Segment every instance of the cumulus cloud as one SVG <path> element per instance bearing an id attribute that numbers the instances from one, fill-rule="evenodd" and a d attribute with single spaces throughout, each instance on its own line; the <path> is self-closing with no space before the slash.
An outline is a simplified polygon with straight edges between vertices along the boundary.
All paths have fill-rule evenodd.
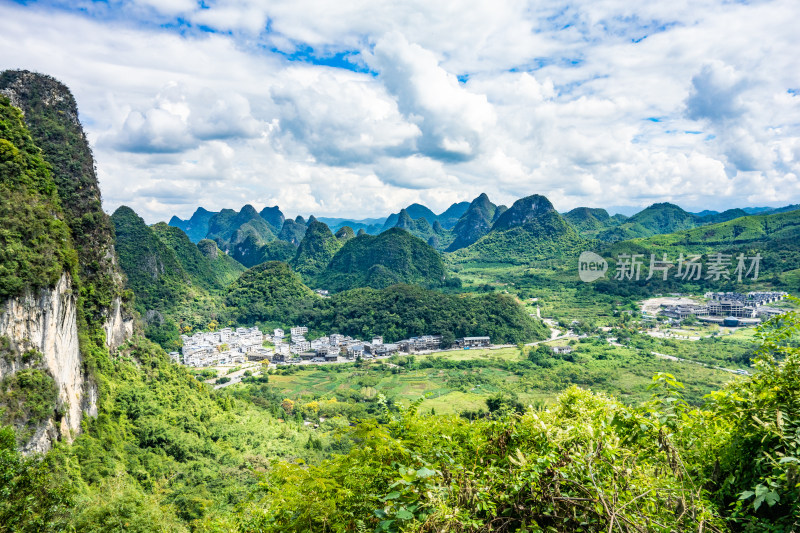
<path id="1" fill-rule="evenodd" d="M 121 129 L 112 142 L 116 148 L 125 151 L 145 153 L 155 152 L 160 153 L 168 153 L 181 152 L 197 145 L 197 141 L 189 134 L 186 124 L 181 117 L 163 109 L 153 108 L 143 112 L 133 111 L 128 115 Z"/>
<path id="2" fill-rule="evenodd" d="M 236 138 L 254 137 L 262 130 L 261 124 L 251 115 L 249 101 L 237 93 L 218 94 L 208 88 L 192 91 L 179 84 L 171 82 L 155 97 L 151 108 L 144 110 L 130 110 L 118 132 L 109 133 L 105 140 L 121 151 L 148 153 L 178 153 L 196 147 L 203 141 Z"/>
<path id="3" fill-rule="evenodd" d="M 399 112 L 396 102 L 386 92 L 382 85 L 367 76 L 327 69 L 291 68 L 283 80 L 271 89 L 270 96 L 277 106 L 281 133 L 291 136 L 291 140 L 301 144 L 317 161 L 334 165 L 348 165 L 373 162 L 378 158 L 391 154 L 399 157 L 412 154 L 414 140 L 420 133 L 417 126 L 406 121 Z"/>
<path id="4" fill-rule="evenodd" d="M 406 118 L 420 128 L 422 135 L 417 143 L 420 151 L 427 156 L 445 160 L 462 161 L 474 158 L 479 153 L 482 138 L 493 124 L 495 119 L 494 112 L 485 95 L 472 93 L 460 85 L 455 75 L 449 73 L 440 66 L 434 54 L 418 45 L 409 43 L 401 33 L 393 32 L 381 38 L 376 44 L 373 51 L 367 58 L 367 63 L 379 72 L 381 79 L 391 93 L 397 98 L 398 106 Z"/>
<path id="5" fill-rule="evenodd" d="M 691 79 L 692 87 L 686 102 L 686 110 L 688 118 L 699 120 L 707 119 L 714 124 L 718 124 L 741 117 L 745 110 L 742 94 L 747 85 L 745 78 L 732 67 L 719 62 L 714 62 L 703 65 L 699 73 Z"/>
<path id="6" fill-rule="evenodd" d="M 548 195 L 560 211 L 577 206 L 643 205 L 671 200 L 687 207 L 723 209 L 740 205 L 800 203 L 800 129 L 798 37 L 790 21 L 800 17 L 800 4 L 791 0 L 737 3 L 714 0 L 639 3 L 583 0 L 529 2 L 510 0 L 471 5 L 421 1 L 223 0 L 196 3 L 189 0 L 123 0 L 109 4 L 45 0 L 28 4 L 0 3 L 0 49 L 0 68 L 29 68 L 54 75 L 72 87 L 94 150 L 107 210 L 129 203 L 149 221 L 190 215 L 196 205 L 212 208 L 278 204 L 291 213 L 379 217 L 417 200 L 438 210 L 486 191 L 496 203 L 535 193 Z"/>

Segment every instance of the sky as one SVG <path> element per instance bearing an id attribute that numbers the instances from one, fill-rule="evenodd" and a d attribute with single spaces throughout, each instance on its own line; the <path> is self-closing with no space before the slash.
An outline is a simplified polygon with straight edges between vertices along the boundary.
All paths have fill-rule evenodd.
<path id="1" fill-rule="evenodd" d="M 733 1 L 699 0 L 452 1 L 346 0 L 105 0 L 0 1 L 0 69 L 25 69 L 50 74 L 71 87 L 93 150 L 106 212 L 128 204 L 151 224 L 175 215 L 187 219 L 199 205 L 211 210 L 279 205 L 286 215 L 360 217 L 383 217 L 417 201 L 441 213 L 453 202 L 471 200 L 484 191 L 497 204 L 533 194 L 546 195 L 560 212 L 576 207 L 644 206 L 667 200 L 692 211 L 800 203 L 800 4 L 797 0 Z"/>

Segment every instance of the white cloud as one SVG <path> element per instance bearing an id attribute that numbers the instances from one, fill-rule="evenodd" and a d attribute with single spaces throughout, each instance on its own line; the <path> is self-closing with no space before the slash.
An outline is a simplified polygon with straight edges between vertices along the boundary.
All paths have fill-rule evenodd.
<path id="1" fill-rule="evenodd" d="M 367 63 L 379 72 L 381 79 L 388 89 L 397 99 L 399 109 L 409 121 L 414 122 L 420 128 L 422 135 L 417 144 L 420 151 L 430 157 L 459 161 L 473 159 L 480 150 L 481 139 L 493 124 L 495 119 L 493 110 L 484 95 L 472 93 L 460 85 L 456 77 L 443 69 L 439 64 L 434 54 L 418 45 L 409 43 L 402 34 L 393 32 L 381 38 L 367 57 Z"/>
<path id="2" fill-rule="evenodd" d="M 291 136 L 292 140 L 300 144 L 317 160 L 325 164 L 342 165 L 373 162 L 376 158 L 393 153 L 399 156 L 411 154 L 414 140 L 420 133 L 418 128 L 404 119 L 398 111 L 396 102 L 388 95 L 382 85 L 371 78 L 360 74 L 332 69 L 311 69 L 304 66 L 287 69 L 282 80 L 271 89 L 270 96 L 277 106 L 281 133 Z"/>
<path id="3" fill-rule="evenodd" d="M 441 210 L 454 201 L 470 200 L 485 190 L 496 203 L 535 193 L 547 195 L 561 211 L 580 205 L 639 205 L 668 200 L 692 206 L 719 209 L 756 203 L 800 203 L 800 96 L 800 57 L 795 52 L 800 41 L 792 22 L 800 17 L 800 4 L 791 0 L 770 0 L 749 4 L 710 0 L 632 3 L 623 0 L 467 3 L 409 1 L 215 0 L 202 7 L 188 0 L 127 0 L 106 5 L 43 0 L 31 5 L 0 4 L 0 49 L 0 68 L 27 68 L 55 75 L 74 90 L 96 158 L 107 210 L 127 202 L 150 221 L 190 215 L 196 205 L 213 208 L 276 204 L 293 214 L 381 216 L 417 200 Z M 313 63 L 334 63 L 337 52 L 348 52 L 351 61 L 371 72 L 357 72 Z"/>
<path id="4" fill-rule="evenodd" d="M 704 64 L 699 73 L 692 78 L 692 88 L 686 101 L 687 115 L 690 119 L 699 120 L 708 119 L 711 123 L 720 124 L 738 118 L 744 113 L 745 109 L 741 94 L 746 87 L 744 77 L 733 68 L 719 62 Z"/>

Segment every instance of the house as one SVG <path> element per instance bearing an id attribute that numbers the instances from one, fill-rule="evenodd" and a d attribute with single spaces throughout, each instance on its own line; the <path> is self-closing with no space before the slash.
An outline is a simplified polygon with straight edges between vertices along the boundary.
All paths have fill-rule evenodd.
<path id="1" fill-rule="evenodd" d="M 302 336 L 309 332 L 307 327 L 293 327 L 290 329 L 290 333 L 292 337 L 298 336 Z"/>
<path id="2" fill-rule="evenodd" d="M 408 352 L 416 351 L 435 350 L 439 349 L 441 345 L 441 335 L 423 335 L 425 336 L 413 337 L 399 342 L 401 350 Z"/>
<path id="3" fill-rule="evenodd" d="M 312 348 L 315 352 L 317 356 L 323 357 L 327 356 L 330 352 L 332 352 L 338 355 L 338 351 L 331 350 L 331 349 L 327 344 L 325 345 L 317 346 L 316 348 L 312 347 Z"/>
<path id="4" fill-rule="evenodd" d="M 352 344 L 346 347 L 346 354 L 348 358 L 352 358 L 354 359 L 359 357 L 363 357 L 365 348 L 364 344 Z"/>
<path id="5" fill-rule="evenodd" d="M 483 347 L 487 347 L 491 345 L 490 337 L 486 336 L 481 336 L 477 337 L 467 337 L 456 339 L 454 346 L 462 348 Z"/>
<path id="6" fill-rule="evenodd" d="M 380 357 L 384 356 L 388 356 L 396 353 L 400 350 L 398 344 L 382 344 L 377 346 L 373 346 L 373 354 Z"/>
<path id="7" fill-rule="evenodd" d="M 329 338 L 327 337 L 321 337 L 319 338 L 311 341 L 311 349 L 316 349 L 320 347 L 325 346 L 326 347 L 330 345 Z"/>
<path id="8" fill-rule="evenodd" d="M 252 350 L 247 353 L 247 359 L 250 361 L 262 361 L 266 360 L 268 361 L 272 361 L 274 356 L 274 352 L 265 348 L 259 348 Z"/>
<path id="9" fill-rule="evenodd" d="M 573 352 L 573 348 L 569 346 L 551 346 L 551 349 L 554 354 L 568 354 Z"/>
<path id="10" fill-rule="evenodd" d="M 293 342 L 290 348 L 290 351 L 295 354 L 299 354 L 303 352 L 307 352 L 311 350 L 311 343 L 307 341 L 303 340 L 298 342 Z"/>

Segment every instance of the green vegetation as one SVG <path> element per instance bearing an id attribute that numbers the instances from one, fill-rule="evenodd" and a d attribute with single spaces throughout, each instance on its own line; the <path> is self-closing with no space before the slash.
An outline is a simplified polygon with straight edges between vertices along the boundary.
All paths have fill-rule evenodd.
<path id="1" fill-rule="evenodd" d="M 466 248 L 453 253 L 450 261 L 458 263 L 481 261 L 516 264 L 525 264 L 537 260 L 576 257 L 586 245 L 586 241 L 558 214 L 547 199 L 538 194 L 518 200 L 514 205 L 499 216 L 488 234 Z"/>
<path id="2" fill-rule="evenodd" d="M 99 412 L 97 417 L 85 419 L 83 432 L 72 445 L 60 447 L 47 456 L 57 465 L 56 470 L 67 474 L 76 492 L 72 523 L 78 531 L 106 530 L 146 531 L 230 530 L 236 504 L 247 499 L 248 494 L 256 488 L 259 474 L 269 467 L 269 460 L 277 458 L 293 458 L 317 462 L 335 445 L 345 452 L 350 444 L 334 436 L 332 426 L 315 431 L 313 437 L 319 446 L 306 448 L 311 434 L 296 417 L 282 422 L 272 411 L 222 392 L 218 393 L 198 381 L 184 368 L 174 365 L 159 347 L 142 339 L 135 339 L 116 357 L 102 361 Z M 206 528 L 211 521 L 218 525 Z"/>
<path id="3" fill-rule="evenodd" d="M 253 206 L 247 204 L 239 212 L 229 209 L 224 209 L 210 218 L 208 232 L 205 237 L 214 240 L 222 250 L 231 253 L 235 246 L 245 241 L 248 236 L 254 237 L 256 246 L 260 246 L 275 239 L 275 234 L 270 226 L 258 213 Z"/>
<path id="4" fill-rule="evenodd" d="M 446 250 L 449 251 L 454 251 L 470 245 L 488 233 L 497 214 L 497 207 L 491 202 L 486 194 L 482 193 L 481 195 L 471 202 L 469 206 L 452 229 L 453 240 Z"/>
<path id="5" fill-rule="evenodd" d="M 269 242 L 260 247 L 254 242 L 256 237 L 248 236 L 245 241 L 235 247 L 233 252 L 236 260 L 246 267 L 251 267 L 267 261 L 282 261 L 287 262 L 294 258 L 297 252 L 297 246 L 289 242 L 281 240 L 277 240 Z"/>
<path id="6" fill-rule="evenodd" d="M 333 234 L 327 225 L 315 220 L 311 220 L 294 258 L 290 261 L 294 269 L 306 278 L 311 279 L 324 270 L 342 244 Z"/>
<path id="7" fill-rule="evenodd" d="M 175 257 L 193 283 L 210 290 L 223 288 L 237 278 L 246 269 L 218 249 L 215 242 L 207 239 L 202 241 L 196 245 L 191 242 L 186 234 L 180 229 L 161 222 L 151 226 L 154 235 L 165 245 L 174 252 Z"/>
<path id="8" fill-rule="evenodd" d="M 120 206 L 112 216 L 117 238 L 117 249 L 120 259 L 120 265 L 126 274 L 128 287 L 132 289 L 136 296 L 136 307 L 144 316 L 148 310 L 163 310 L 180 301 L 188 294 L 189 277 L 182 267 L 174 251 L 158 238 L 155 233 L 133 210 L 126 206 Z"/>
<path id="9" fill-rule="evenodd" d="M 202 239 L 197 243 L 197 247 L 210 263 L 210 267 L 214 277 L 217 281 L 219 285 L 225 287 L 237 279 L 246 269 L 243 265 L 226 254 L 219 249 L 214 241 L 207 239 Z"/>
<path id="10" fill-rule="evenodd" d="M 486 405 L 495 408 L 491 416 L 470 421 L 452 417 L 428 415 L 423 403 L 415 402 L 397 414 L 387 408 L 378 423 L 363 424 L 355 431 L 362 443 L 348 453 L 308 467 L 285 462 L 271 471 L 260 488 L 261 498 L 245 505 L 239 520 L 243 529 L 266 531 L 350 530 L 399 531 L 484 531 L 501 521 L 503 530 L 608 531 L 617 525 L 621 531 L 655 530 L 754 531 L 791 531 L 799 513 L 796 428 L 800 407 L 800 349 L 785 345 L 786 336 L 796 334 L 799 316 L 794 315 L 768 337 L 758 363 L 760 373 L 752 379 L 734 381 L 712 395 L 705 409 L 694 408 L 683 399 L 682 385 L 669 374 L 656 374 L 649 387 L 650 399 L 630 407 L 605 396 L 571 387 L 548 410 L 529 409 L 520 414 L 514 412 L 514 402 L 495 395 Z"/>
<path id="11" fill-rule="evenodd" d="M 239 323 L 248 323 L 278 321 L 285 323 L 292 317 L 296 317 L 303 308 L 312 305 L 317 298 L 310 289 L 303 284 L 298 274 L 294 273 L 288 264 L 275 261 L 261 264 L 249 269 L 230 287 L 226 299 L 227 305 L 235 310 Z"/>
<path id="12" fill-rule="evenodd" d="M 428 413 L 432 407 L 437 414 L 486 415 L 486 401 L 496 395 L 514 399 L 524 406 L 550 403 L 557 394 L 574 385 L 609 394 L 629 405 L 635 405 L 650 398 L 649 386 L 653 375 L 660 372 L 670 372 L 685 383 L 685 398 L 694 405 L 701 405 L 705 395 L 731 381 L 732 375 L 721 370 L 661 359 L 636 349 L 612 346 L 592 339 L 575 344 L 571 354 L 554 355 L 548 346 L 483 350 L 474 349 L 439 352 L 428 355 L 395 356 L 386 361 L 363 363 L 359 365 L 315 366 L 300 367 L 291 373 L 271 376 L 270 385 L 280 397 L 290 398 L 297 402 L 308 402 L 320 397 L 334 396 L 342 403 L 352 395 L 381 394 L 393 402 L 408 404 L 421 398 L 420 411 Z"/>
<path id="13" fill-rule="evenodd" d="M 53 286 L 65 271 L 74 273 L 77 265 L 77 258 L 72 248 L 69 227 L 64 223 L 56 188 L 46 164 L 24 125 L 20 111 L 12 106 L 6 97 L 0 95 L 0 199 L 0 218 L 3 222 L 0 232 L 0 298 L 6 298 L 23 294 L 25 290 Z"/>
<path id="14" fill-rule="evenodd" d="M 617 218 L 612 218 L 605 209 L 582 207 L 578 207 L 563 215 L 564 219 L 573 226 L 576 231 L 582 236 L 588 238 L 596 237 L 597 233 L 607 228 L 617 226 L 621 221 Z"/>
<path id="15" fill-rule="evenodd" d="M 393 228 L 375 236 L 365 234 L 347 241 L 331 260 L 324 271 L 316 279 L 316 285 L 330 290 L 339 291 L 357 287 L 383 288 L 396 283 L 415 283 L 425 286 L 441 286 L 445 277 L 444 265 L 439 254 L 422 240 L 399 228 Z"/>
<path id="16" fill-rule="evenodd" d="M 344 242 L 351 239 L 355 237 L 355 233 L 351 227 L 347 226 L 343 226 L 336 231 L 335 236 L 340 241 Z"/>
<path id="17" fill-rule="evenodd" d="M 278 206 L 269 207 L 269 206 L 262 209 L 259 214 L 270 226 L 274 234 L 280 231 L 285 220 L 285 217 Z"/>
<path id="18" fill-rule="evenodd" d="M 44 457 L 22 458 L 14 446 L 48 419 L 57 425 L 61 412 L 54 378 L 41 367 L 42 355 L 32 349 L 18 354 L 10 338 L 0 337 L 2 423 L 14 426 L 0 428 L 0 531 L 672 531 L 793 531 L 799 526 L 800 316 L 794 311 L 765 326 L 760 350 L 747 331 L 725 336 L 707 326 L 686 326 L 707 337 L 694 341 L 648 336 L 636 302 L 658 292 L 684 292 L 683 282 L 576 284 L 574 258 L 587 242 L 540 196 L 523 197 L 509 209 L 491 204 L 485 195 L 451 212 L 452 232 L 428 209 L 415 204 L 400 212 L 385 233 L 372 237 L 343 229 L 335 235 L 316 219 L 285 221 L 278 208 L 227 210 L 208 218 L 210 239 L 194 246 L 183 232 L 160 223 L 152 228 L 125 206 L 114 214 L 119 258 L 150 338 L 175 349 L 178 333 L 236 324 L 307 325 L 313 334 L 339 332 L 363 338 L 379 334 L 387 341 L 439 332 L 446 346 L 459 336 L 489 335 L 494 342 L 518 345 L 495 350 L 462 350 L 333 365 L 249 368 L 238 385 L 235 370 L 193 372 L 171 363 L 161 347 L 137 336 L 111 356 L 99 325 L 123 278 L 112 268 L 111 229 L 99 208 L 99 193 L 73 101 L 54 80 L 24 72 L 0 75 L 0 86 L 40 102 L 26 109 L 30 137 L 19 112 L 0 97 L 0 240 L 0 298 L 52 284 L 64 270 L 72 272 L 78 289 L 79 339 L 84 357 L 84 377 L 98 386 L 97 417 L 84 417 L 82 434 L 72 443 L 60 443 Z M 737 218 L 737 211 L 702 217 L 659 204 L 626 221 L 592 209 L 572 214 L 585 234 L 619 229 L 648 239 L 604 244 L 600 252 L 762 252 L 766 287 L 795 283 L 799 269 L 797 212 Z M 539 314 L 554 318 L 557 328 L 587 335 L 521 345 L 550 335 Z M 458 238 L 465 247 L 443 257 L 411 233 L 426 235 L 437 247 Z M 317 286 L 340 291 L 327 298 L 317 297 L 302 281 L 301 274 Z M 752 371 L 755 375 L 741 378 L 718 367 Z M 232 256 L 256 265 L 236 278 L 243 269 Z M 284 243 L 274 240 L 280 223 L 288 238 Z M 290 257 L 298 273 L 284 263 L 264 260 Z M 216 390 L 206 380 L 230 386 Z"/>
<path id="19" fill-rule="evenodd" d="M 21 106 L 26 124 L 35 143 L 42 151 L 42 155 L 51 168 L 51 176 L 63 214 L 63 219 L 71 230 L 71 246 L 77 251 L 78 263 L 74 273 L 80 276 L 81 318 L 90 328 L 100 328 L 105 321 L 114 299 L 123 295 L 122 281 L 112 251 L 114 239 L 113 226 L 101 207 L 101 198 L 90 147 L 79 121 L 77 105 L 68 88 L 51 77 L 30 72 L 9 70 L 0 73 L 0 88 Z M 51 215 L 47 221 L 41 220 L 45 211 L 61 211 L 34 199 L 22 197 L 19 190 L 12 194 L 2 192 L 3 210 L 14 211 L 0 213 L 0 220 L 22 220 L 33 225 L 29 228 L 4 228 L 14 234 L 18 232 L 24 236 L 41 230 L 47 233 L 40 243 L 29 243 L 24 247 L 29 250 L 37 245 L 47 246 L 48 240 L 66 244 L 68 240 Z M 38 172 L 33 164 L 29 161 L 28 170 Z M 92 349 L 88 346 L 80 346 L 84 354 Z M 22 250 L 13 251 L 23 257 L 28 254 Z M 26 264 L 19 264 L 18 272 L 26 268 Z M 49 202 L 50 192 L 39 190 L 47 197 Z"/>
<path id="20" fill-rule="evenodd" d="M 0 383 L 0 405 L 3 409 L 1 420 L 3 424 L 12 425 L 20 428 L 26 425 L 33 427 L 51 417 L 56 409 L 57 392 L 54 380 L 47 372 L 36 368 L 25 368 L 4 378 Z"/>
<path id="21" fill-rule="evenodd" d="M 609 229 L 600 233 L 598 237 L 602 241 L 614 242 L 634 238 L 645 237 L 657 234 L 670 233 L 695 227 L 699 224 L 698 217 L 685 211 L 676 205 L 668 203 L 658 203 L 652 205 L 624 221 L 621 225 Z"/>
<path id="22" fill-rule="evenodd" d="M 397 216 L 396 224 L 393 227 L 402 229 L 423 240 L 433 247 L 439 250 L 443 250 L 451 244 L 454 238 L 454 234 L 452 232 L 445 230 L 432 213 L 427 218 L 423 216 L 413 219 L 407 210 L 403 208 Z M 433 225 L 429 222 L 429 218 L 434 220 Z"/>
<path id="23" fill-rule="evenodd" d="M 406 285 L 395 285 L 381 290 L 367 288 L 350 290 L 319 301 L 304 323 L 321 331 L 337 332 L 362 337 L 380 334 L 389 342 L 413 336 L 435 333 L 443 335 L 443 344 L 448 345 L 457 337 L 483 335 L 491 336 L 494 343 L 518 343 L 544 338 L 547 330 L 538 320 L 532 319 L 512 296 L 498 294 L 479 296 L 464 296 L 446 295 L 416 286 Z"/>
<path id="24" fill-rule="evenodd" d="M 192 242 L 197 243 L 206 238 L 208 232 L 209 222 L 212 216 L 217 213 L 206 210 L 202 207 L 198 207 L 189 220 L 183 220 L 174 215 L 170 220 L 168 225 L 177 227 L 184 231 Z"/>
<path id="25" fill-rule="evenodd" d="M 278 236 L 280 240 L 288 242 L 295 246 L 299 246 L 306 232 L 307 228 L 304 223 L 300 223 L 294 220 L 286 219 Z"/>
<path id="26" fill-rule="evenodd" d="M 169 350 L 177 350 L 180 346 L 179 336 L 181 332 L 190 332 L 194 329 L 207 329 L 210 323 L 219 323 L 224 319 L 223 290 L 209 290 L 208 286 L 218 286 L 225 278 L 225 270 L 210 264 L 200 251 L 175 229 L 162 224 L 155 230 L 146 225 L 142 219 L 128 207 L 122 205 L 112 216 L 117 235 L 117 251 L 119 255 L 120 266 L 127 276 L 128 286 L 135 294 L 135 305 L 145 322 L 146 336 Z M 157 230 L 169 236 L 163 242 L 157 235 Z M 227 265 L 229 276 L 239 268 Z M 187 252 L 186 256 L 179 258 L 172 246 L 182 253 Z M 183 261 L 194 275 L 190 275 L 184 268 Z"/>
<path id="27" fill-rule="evenodd" d="M 38 457 L 25 457 L 16 450 L 17 443 L 13 429 L 9 427 L 0 427 L 0 533 L 33 533 L 66 531 L 68 528 L 74 502 L 72 489 L 66 476 L 54 463 L 52 454 L 44 458 Z"/>
<path id="28" fill-rule="evenodd" d="M 304 324 L 316 331 L 346 334 L 359 337 L 383 335 L 387 342 L 409 337 L 434 333 L 442 334 L 446 343 L 450 343 L 457 337 L 475 335 L 490 335 L 494 342 L 503 343 L 527 342 L 546 336 L 546 330 L 539 320 L 531 319 L 515 299 L 507 295 L 463 296 L 446 295 L 416 286 L 396 285 L 381 290 L 371 289 L 356 289 L 340 293 L 324 299 L 313 294 L 286 264 L 278 262 L 268 262 L 250 269 L 231 287 L 225 302 L 240 324 L 260 323 L 270 325 Z"/>

